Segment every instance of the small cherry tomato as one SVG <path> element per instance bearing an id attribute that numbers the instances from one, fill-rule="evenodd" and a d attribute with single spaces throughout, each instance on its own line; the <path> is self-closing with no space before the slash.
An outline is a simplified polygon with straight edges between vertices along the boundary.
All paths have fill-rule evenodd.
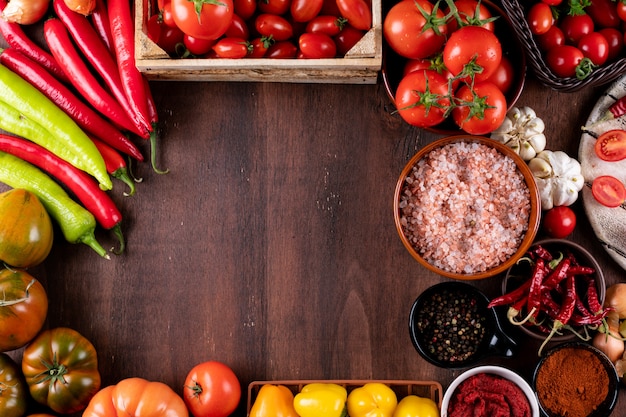
<path id="1" fill-rule="evenodd" d="M 565 44 L 565 37 L 562 30 L 556 25 L 552 25 L 548 31 L 536 37 L 537 42 L 540 49 L 545 52 L 549 50 L 553 47 Z"/>
<path id="2" fill-rule="evenodd" d="M 332 37 L 338 35 L 345 26 L 347 22 L 345 18 L 341 18 L 337 16 L 331 15 L 318 15 L 309 21 L 306 26 L 305 31 L 311 33 L 323 33 Z"/>
<path id="3" fill-rule="evenodd" d="M 625 3 L 622 1 L 618 1 L 616 4 L 616 12 L 621 21 L 626 21 L 626 3 Z"/>
<path id="4" fill-rule="evenodd" d="M 257 32 L 262 36 L 270 37 L 271 36 L 277 41 L 284 41 L 293 37 L 293 27 L 289 21 L 283 17 L 275 14 L 264 13 L 257 16 L 255 20 L 255 27 Z"/>
<path id="5" fill-rule="evenodd" d="M 467 64 L 472 62 L 477 66 L 481 68 L 481 72 L 473 72 L 473 81 L 478 82 L 487 80 L 495 71 L 500 63 L 502 56 L 502 48 L 500 42 L 494 33 L 480 26 L 463 26 L 451 34 L 444 46 L 443 53 L 443 60 L 444 64 L 449 71 L 456 76 L 467 70 Z M 466 71 L 465 76 L 459 78 L 467 82 L 471 80 L 472 74 Z"/>
<path id="6" fill-rule="evenodd" d="M 183 42 L 188 52 L 195 56 L 200 56 L 208 53 L 211 49 L 215 42 L 214 40 L 199 39 L 189 35 L 184 35 Z"/>
<path id="7" fill-rule="evenodd" d="M 623 35 L 621 31 L 617 29 L 613 28 L 604 28 L 597 31 L 605 37 L 608 43 L 609 47 L 609 56 L 607 61 L 611 62 L 621 56 L 624 43 Z"/>
<path id="8" fill-rule="evenodd" d="M 605 37 L 600 32 L 593 32 L 583 36 L 578 43 L 578 47 L 582 52 L 585 57 L 589 58 L 594 65 L 600 66 L 607 62 L 609 55 L 609 44 Z"/>
<path id="9" fill-rule="evenodd" d="M 618 207 L 623 203 L 626 198 L 626 189 L 623 183 L 618 179 L 612 176 L 604 175 L 595 178 L 592 183 L 592 194 L 598 203 L 611 208 Z"/>
<path id="10" fill-rule="evenodd" d="M 495 72 L 489 77 L 487 81 L 494 83 L 504 94 L 508 93 L 513 85 L 515 77 L 515 71 L 512 63 L 506 56 L 502 56 L 500 63 Z"/>
<path id="11" fill-rule="evenodd" d="M 176 45 L 184 43 L 185 34 L 177 27 L 173 27 L 162 23 L 157 15 L 153 15 L 147 22 L 148 32 L 148 37 L 152 40 L 162 49 L 168 54 L 173 55 L 176 53 Z"/>
<path id="12" fill-rule="evenodd" d="M 573 210 L 566 206 L 556 206 L 544 212 L 543 217 L 543 228 L 549 236 L 556 238 L 564 238 L 570 235 L 576 227 L 576 216 Z"/>
<path id="13" fill-rule="evenodd" d="M 265 57 L 268 58 L 276 59 L 295 58 L 298 51 L 298 48 L 290 41 L 278 41 L 271 45 L 266 52 Z"/>
<path id="14" fill-rule="evenodd" d="M 581 50 L 571 45 L 562 45 L 551 48 L 546 55 L 546 61 L 549 67 L 557 76 L 565 78 L 568 77 L 572 77 L 576 75 L 577 68 L 583 59 L 584 56 Z"/>
<path id="15" fill-rule="evenodd" d="M 290 9 L 291 15 L 294 21 L 299 22 L 307 22 L 311 20 L 319 14 L 322 8 L 323 4 L 323 0 L 292 0 L 291 2 Z"/>
<path id="16" fill-rule="evenodd" d="M 282 15 L 286 14 L 289 10 L 290 4 L 290 0 L 259 0 L 257 6 L 258 10 L 263 13 L 266 13 L 278 15 Z"/>
<path id="17" fill-rule="evenodd" d="M 355 45 L 362 39 L 364 35 L 364 31 L 362 31 L 353 27 L 349 25 L 344 26 L 340 33 L 333 38 L 337 46 L 337 53 L 339 56 L 343 56 Z"/>
<path id="18" fill-rule="evenodd" d="M 246 21 L 252 17 L 256 11 L 257 5 L 257 0 L 234 0 L 234 13 Z"/>
<path id="19" fill-rule="evenodd" d="M 505 118 L 507 110 L 507 103 L 504 94 L 491 82 L 485 81 L 473 85 L 473 87 L 467 84 L 462 85 L 455 94 L 456 98 L 461 105 L 456 106 L 452 111 L 452 118 L 457 125 L 466 132 L 475 135 L 483 135 L 491 132 L 501 125 Z"/>
<path id="20" fill-rule="evenodd" d="M 595 143 L 594 148 L 596 154 L 600 159 L 611 162 L 626 159 L 626 131 L 619 129 L 615 129 L 606 132 L 599 136 Z"/>
<path id="21" fill-rule="evenodd" d="M 336 0 L 337 6 L 342 16 L 347 19 L 350 24 L 354 27 L 361 30 L 369 30 L 372 24 L 372 14 L 370 5 L 364 0 Z"/>
<path id="22" fill-rule="evenodd" d="M 595 30 L 595 26 L 591 17 L 587 14 L 580 15 L 566 15 L 559 20 L 559 25 L 565 36 L 567 42 L 575 46 L 583 36 L 592 32 Z"/>
<path id="23" fill-rule="evenodd" d="M 260 58 L 265 57 L 266 53 L 270 46 L 274 43 L 271 38 L 263 37 L 258 37 L 250 41 L 251 52 L 246 56 L 249 58 Z"/>
<path id="24" fill-rule="evenodd" d="M 554 18 L 550 6 L 541 1 L 536 3 L 529 9 L 527 19 L 531 32 L 535 35 L 540 35 L 545 33 L 553 26 Z"/>
<path id="25" fill-rule="evenodd" d="M 221 58 L 234 58 L 232 59 L 242 58 L 246 57 L 250 51 L 250 44 L 245 39 L 239 38 L 221 38 L 212 46 L 212 50 L 216 53 L 217 56 Z"/>
<path id="26" fill-rule="evenodd" d="M 327 58 L 332 58 L 336 56 L 336 44 L 330 36 L 320 33 L 304 33 L 299 38 L 298 43 L 300 52 L 303 54 L 304 58 L 312 58 L 316 59 Z"/>
<path id="27" fill-rule="evenodd" d="M 224 34 L 225 37 L 236 38 L 249 39 L 249 29 L 246 22 L 238 15 L 234 14 L 231 23 L 229 27 Z"/>
<path id="28" fill-rule="evenodd" d="M 429 127 L 434 126 L 442 122 L 445 118 L 445 114 L 450 105 L 450 99 L 448 93 L 448 78 L 431 69 L 424 69 L 411 72 L 402 78 L 396 91 L 395 100 L 395 104 L 399 114 L 408 124 L 419 127 Z"/>
<path id="29" fill-rule="evenodd" d="M 591 0 L 589 4 L 584 9 L 586 13 L 588 13 L 598 28 L 611 27 L 617 28 L 621 24 L 621 20 L 617 10 L 618 4 L 623 3 L 622 1 L 602 0 Z"/>

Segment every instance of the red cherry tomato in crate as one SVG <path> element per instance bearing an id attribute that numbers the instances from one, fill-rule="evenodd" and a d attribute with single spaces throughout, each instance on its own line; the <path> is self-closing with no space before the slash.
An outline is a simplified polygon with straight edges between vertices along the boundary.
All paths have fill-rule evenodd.
<path id="1" fill-rule="evenodd" d="M 250 34 L 249 32 L 249 28 L 246 22 L 238 15 L 234 14 L 231 23 L 229 27 L 224 34 L 225 37 L 249 39 Z"/>
<path id="2" fill-rule="evenodd" d="M 332 58 L 336 56 L 336 44 L 330 36 L 320 33 L 305 33 L 300 36 L 298 41 L 299 45 L 299 49 L 304 58 L 315 58 L 319 59 L 324 58 Z"/>
<path id="3" fill-rule="evenodd" d="M 527 19 L 531 33 L 535 35 L 540 35 L 545 33 L 553 26 L 554 18 L 550 6 L 542 1 L 540 1 L 531 6 L 528 12 Z"/>
<path id="4" fill-rule="evenodd" d="M 583 55 L 591 60 L 594 65 L 600 66 L 607 62 L 609 55 L 609 46 L 608 42 L 604 36 L 598 32 L 592 32 L 582 37 L 578 43 L 578 48 L 582 51 Z"/>
<path id="5" fill-rule="evenodd" d="M 248 58 L 261 58 L 265 56 L 269 48 L 273 43 L 273 41 L 266 37 L 258 37 L 250 41 L 250 47 L 251 51 L 247 55 Z"/>
<path id="6" fill-rule="evenodd" d="M 502 48 L 500 42 L 495 34 L 488 30 L 478 26 L 464 26 L 452 33 L 445 44 L 443 51 L 443 60 L 444 64 L 449 71 L 456 76 L 460 74 L 465 69 L 467 64 L 471 62 L 480 67 L 483 71 L 474 73 L 474 82 L 486 81 L 496 70 L 502 58 Z M 469 74 L 461 79 L 467 81 L 472 80 Z"/>
<path id="7" fill-rule="evenodd" d="M 557 206 L 544 212 L 543 217 L 543 228 L 549 236 L 556 238 L 564 238 L 570 235 L 576 227 L 576 216 L 573 210 L 566 206 Z"/>
<path id="8" fill-rule="evenodd" d="M 299 22 L 307 22 L 311 20 L 319 14 L 322 8 L 323 4 L 323 0 L 292 0 L 291 2 L 290 9 L 291 15 L 294 21 Z"/>
<path id="9" fill-rule="evenodd" d="M 491 132 L 501 125 L 505 118 L 507 110 L 507 103 L 504 95 L 492 82 L 481 82 L 474 84 L 473 89 L 467 83 L 461 86 L 455 95 L 458 101 L 467 103 L 468 104 L 455 107 L 452 111 L 452 116 L 455 123 L 467 133 L 475 135 L 484 135 Z"/>
<path id="10" fill-rule="evenodd" d="M 255 26 L 256 30 L 260 35 L 268 37 L 271 36 L 277 41 L 284 41 L 293 37 L 293 27 L 289 21 L 283 17 L 274 14 L 264 13 L 257 16 L 255 20 Z"/>
<path id="11" fill-rule="evenodd" d="M 179 28 L 166 25 L 161 22 L 158 15 L 152 15 L 147 23 L 147 27 L 148 37 L 167 53 L 173 56 L 176 52 L 176 45 L 184 42 L 184 33 Z"/>
<path id="12" fill-rule="evenodd" d="M 366 31 L 370 29 L 372 24 L 372 13 L 370 4 L 364 0 L 336 0 L 337 6 L 341 15 L 348 20 L 349 23 L 355 28 Z"/>
<path id="13" fill-rule="evenodd" d="M 295 58 L 298 51 L 298 48 L 290 41 L 278 41 L 271 45 L 268 49 L 265 55 L 266 58 L 280 59 L 291 58 Z"/>
<path id="14" fill-rule="evenodd" d="M 183 42 L 188 52 L 195 56 L 199 56 L 207 54 L 212 48 L 215 42 L 214 40 L 199 39 L 189 35 L 184 35 Z"/>
<path id="15" fill-rule="evenodd" d="M 622 2 L 623 1 L 618 1 L 616 4 L 616 12 L 621 21 L 626 21 L 626 3 Z"/>
<path id="16" fill-rule="evenodd" d="M 257 0 L 234 0 L 234 13 L 246 21 L 250 19 L 255 13 L 257 8 Z"/>
<path id="17" fill-rule="evenodd" d="M 250 45 L 245 39 L 239 38 L 221 38 L 214 44 L 212 48 L 218 57 L 223 58 L 230 58 L 234 59 L 243 58 L 247 56 L 250 51 Z"/>
<path id="18" fill-rule="evenodd" d="M 345 18 L 341 18 L 337 16 L 331 15 L 318 15 L 309 21 L 306 26 L 305 31 L 311 33 L 323 33 L 332 37 L 338 35 L 345 26 L 346 22 Z"/>
<path id="19" fill-rule="evenodd" d="M 282 15 L 286 14 L 289 10 L 290 4 L 290 0 L 258 0 L 257 5 L 258 10 L 263 13 L 266 13 L 278 15 Z"/>
<path id="20" fill-rule="evenodd" d="M 429 127 L 434 126 L 444 121 L 446 111 L 450 105 L 450 100 L 448 94 L 448 78 L 440 74 L 434 70 L 426 69 L 414 71 L 403 77 L 398 86 L 395 96 L 395 104 L 399 114 L 408 124 L 419 127 Z"/>
<path id="21" fill-rule="evenodd" d="M 333 38 L 336 44 L 337 48 L 337 53 L 339 56 L 343 56 L 363 38 L 365 32 L 360 30 L 353 27 L 348 24 L 342 29 L 340 33 Z"/>
<path id="22" fill-rule="evenodd" d="M 612 176 L 604 175 L 605 176 L 600 176 L 594 179 L 592 183 L 592 196 L 601 204 L 611 208 L 618 207 L 623 203 L 626 198 L 626 189 L 623 183 L 618 179 Z"/>

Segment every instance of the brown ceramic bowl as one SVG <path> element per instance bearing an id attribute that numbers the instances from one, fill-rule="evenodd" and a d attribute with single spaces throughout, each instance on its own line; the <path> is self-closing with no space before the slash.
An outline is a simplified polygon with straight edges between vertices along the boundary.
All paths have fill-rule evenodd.
<path id="1" fill-rule="evenodd" d="M 595 282 L 599 301 L 602 305 L 606 294 L 606 288 L 605 279 L 601 267 L 595 258 L 585 248 L 578 244 L 566 239 L 546 239 L 535 242 L 530 249 L 536 246 L 542 246 L 556 256 L 560 253 L 566 255 L 570 253 L 574 255 L 580 265 L 587 266 L 592 268 L 596 271 L 592 276 Z M 508 269 L 502 283 L 502 287 L 503 295 L 518 287 L 525 281 L 529 279 L 532 273 L 530 263 L 521 260 Z M 540 340 L 545 340 L 548 334 L 539 327 L 527 322 L 525 325 L 513 326 L 519 328 L 522 332 L 531 337 Z M 550 338 L 550 343 L 562 342 L 577 339 L 578 337 L 575 333 L 564 329 L 561 334 L 557 334 Z M 552 320 L 542 313 L 539 318 L 544 326 L 544 329 L 551 328 Z M 572 327 L 578 333 L 584 333 L 583 327 Z M 578 292 L 584 297 L 584 293 L 582 288 L 578 288 Z M 520 312 L 520 317 L 525 316 L 527 312 L 524 310 Z"/>
<path id="2" fill-rule="evenodd" d="M 500 7 L 489 0 L 482 0 L 482 4 L 486 5 L 494 16 L 500 16 L 495 22 L 495 32 L 502 45 L 503 55 L 509 59 L 515 72 L 515 80 L 512 86 L 505 94 L 507 100 L 508 110 L 515 105 L 523 90 L 526 74 L 526 58 L 525 51 L 514 31 L 510 18 Z M 409 61 L 395 52 L 384 42 L 381 73 L 382 79 L 387 95 L 392 103 L 395 103 L 396 90 L 403 76 L 405 64 Z M 437 126 L 426 129 L 436 133 L 448 135 L 456 135 L 464 132 L 449 118 Z"/>
<path id="3" fill-rule="evenodd" d="M 538 230 L 540 218 L 540 198 L 534 178 L 526 163 L 511 149 L 489 138 L 469 135 L 458 135 L 439 139 L 427 145 L 411 158 L 402 171 L 396 184 L 393 206 L 396 229 L 403 244 L 412 257 L 426 268 L 448 278 L 464 280 L 476 280 L 493 276 L 505 271 L 517 261 L 530 247 Z M 440 152 L 451 147 L 467 152 L 469 157 L 477 148 L 488 150 L 496 162 L 506 161 L 510 164 L 497 168 L 493 166 L 482 167 L 469 163 L 475 170 L 458 170 L 456 166 L 444 170 L 435 168 L 432 175 L 427 178 L 413 172 L 414 167 L 433 156 L 432 151 Z M 488 206 L 494 196 L 485 194 L 483 198 L 464 197 L 460 203 L 470 206 L 462 226 L 457 220 L 460 211 L 469 208 L 456 205 L 459 201 L 450 197 L 462 192 L 454 187 L 458 185 L 467 189 L 467 184 L 488 183 L 503 183 L 505 178 L 513 178 L 513 170 L 522 176 L 516 176 L 520 192 L 514 193 L 507 189 L 506 196 L 500 196 L 504 201 Z M 426 201 L 424 197 L 411 197 L 413 205 L 407 208 L 407 177 L 418 175 L 420 179 L 412 187 L 423 180 L 432 197 L 434 207 L 420 207 L 423 218 L 415 220 L 415 205 Z M 460 270 L 437 263 L 450 254 L 467 261 L 466 269 Z M 457 175 L 457 180 L 437 192 L 428 181 L 439 181 L 435 179 L 444 173 L 451 176 Z M 510 220 L 517 229 L 518 235 L 513 234 L 511 224 L 492 224 L 497 219 L 512 216 L 517 220 L 516 214 L 520 211 L 526 212 L 518 223 Z M 441 225 L 460 225 L 445 232 L 441 231 Z M 441 255 L 440 247 L 451 248 L 448 255 Z M 514 200 L 512 196 L 525 194 L 528 190 L 527 197 Z M 415 227 L 428 228 L 426 232 L 414 232 Z M 436 222 L 440 227 L 433 233 L 432 222 Z M 484 268 L 471 263 L 485 262 Z M 435 257 L 429 256 L 434 250 L 439 253 Z M 492 240 L 485 242 L 484 233 L 490 234 L 486 237 Z M 498 261 L 487 261 L 497 255 Z M 451 233 L 466 233 L 462 237 Z M 481 243 L 475 236 L 483 236 Z M 515 245 L 506 244 L 514 241 L 519 243 Z M 455 154 L 451 152 L 450 157 L 454 159 Z M 462 149 L 472 147 L 471 151 Z M 488 179 L 489 174 L 495 178 Z M 446 159 L 445 165 L 450 165 Z"/>

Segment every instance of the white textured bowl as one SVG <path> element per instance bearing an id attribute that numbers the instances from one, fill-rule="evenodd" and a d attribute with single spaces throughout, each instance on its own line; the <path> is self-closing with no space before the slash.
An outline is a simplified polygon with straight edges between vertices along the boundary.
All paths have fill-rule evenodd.
<path id="1" fill-rule="evenodd" d="M 540 417 L 539 405 L 535 394 L 529 383 L 525 381 L 522 377 L 513 371 L 503 367 L 497 366 L 479 366 L 466 371 L 457 377 L 450 385 L 443 396 L 441 408 L 441 417 L 448 417 L 448 407 L 455 392 L 459 385 L 471 376 L 484 373 L 495 375 L 505 378 L 514 383 L 523 391 L 527 398 L 530 405 L 532 417 Z"/>

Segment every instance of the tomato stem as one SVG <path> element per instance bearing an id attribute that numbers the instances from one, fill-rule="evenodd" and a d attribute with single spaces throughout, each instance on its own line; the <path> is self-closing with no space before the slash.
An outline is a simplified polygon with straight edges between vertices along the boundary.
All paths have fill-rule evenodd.
<path id="1" fill-rule="evenodd" d="M 0 307 L 3 307 L 15 305 L 24 302 L 28 300 L 30 296 L 29 293 L 29 289 L 35 284 L 36 280 L 32 279 L 26 287 L 24 292 L 25 296 L 24 297 L 13 300 L 8 300 L 4 299 L 0 300 Z M 6 293 L 2 295 L 6 296 Z"/>

